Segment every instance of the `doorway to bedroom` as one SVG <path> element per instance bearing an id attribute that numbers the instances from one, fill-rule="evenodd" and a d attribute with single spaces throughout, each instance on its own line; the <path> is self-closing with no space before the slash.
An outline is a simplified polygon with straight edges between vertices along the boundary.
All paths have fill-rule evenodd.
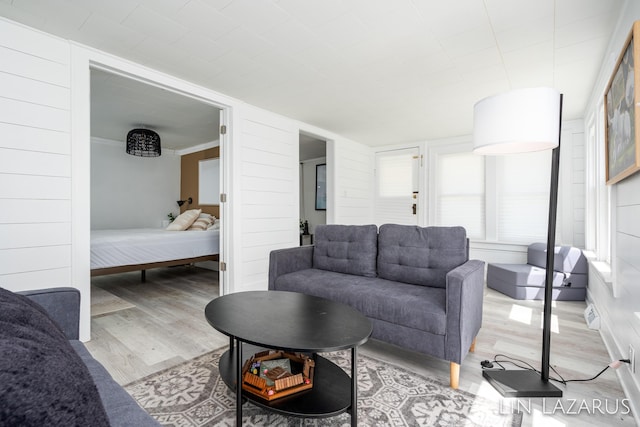
<path id="1" fill-rule="evenodd" d="M 204 292 L 212 298 L 220 294 L 217 256 L 220 252 L 220 159 L 220 129 L 222 109 L 212 104 L 160 86 L 98 68 L 90 68 L 90 95 L 90 177 L 91 269 L 92 275 L 91 298 L 91 316 L 102 316 L 136 306 L 127 295 L 139 291 L 146 292 L 142 282 L 155 287 L 155 294 L 162 293 L 161 282 L 169 277 L 179 278 L 195 286 L 194 292 Z"/>

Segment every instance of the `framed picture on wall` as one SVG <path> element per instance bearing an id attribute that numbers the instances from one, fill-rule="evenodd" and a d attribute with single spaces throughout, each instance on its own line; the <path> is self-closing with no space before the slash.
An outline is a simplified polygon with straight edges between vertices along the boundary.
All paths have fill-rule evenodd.
<path id="1" fill-rule="evenodd" d="M 633 25 L 618 59 L 612 75 L 605 91 L 605 117 L 606 181 L 608 185 L 616 183 L 626 178 L 640 170 L 640 108 L 638 104 L 640 100 L 640 64 L 636 63 L 640 60 L 640 21 L 636 21 Z"/>
<path id="2" fill-rule="evenodd" d="M 326 164 L 317 164 L 316 168 L 315 207 L 316 210 L 326 210 Z"/>

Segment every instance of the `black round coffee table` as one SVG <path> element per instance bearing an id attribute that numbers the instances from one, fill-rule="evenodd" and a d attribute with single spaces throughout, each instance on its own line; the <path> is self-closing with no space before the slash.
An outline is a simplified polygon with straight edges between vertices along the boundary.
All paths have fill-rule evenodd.
<path id="1" fill-rule="evenodd" d="M 230 349 L 222 355 L 219 363 L 220 375 L 227 385 L 236 391 L 236 422 L 238 426 L 242 424 L 242 397 L 257 405 L 286 415 L 310 417 L 325 417 L 337 415 L 346 411 L 350 412 L 352 426 L 357 426 L 357 347 L 365 343 L 373 331 L 371 322 L 362 314 L 349 306 L 321 298 L 293 292 L 273 291 L 252 291 L 229 294 L 212 300 L 205 308 L 205 316 L 210 325 L 230 338 Z M 317 354 L 313 388 L 296 394 L 272 401 L 264 400 L 250 393 L 242 393 L 242 367 L 244 360 L 250 356 L 243 357 L 243 343 L 279 350 L 314 353 L 351 349 L 351 378 L 344 370 Z"/>

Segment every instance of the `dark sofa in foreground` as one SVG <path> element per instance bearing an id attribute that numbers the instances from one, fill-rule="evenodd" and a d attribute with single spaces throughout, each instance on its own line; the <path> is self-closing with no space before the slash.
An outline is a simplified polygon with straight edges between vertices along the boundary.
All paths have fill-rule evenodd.
<path id="1" fill-rule="evenodd" d="M 271 251 L 269 273 L 269 289 L 304 293 L 344 303 L 360 311 L 373 322 L 373 338 L 450 361 L 450 383 L 452 388 L 458 388 L 460 364 L 475 343 L 475 338 L 481 326 L 484 282 L 484 261 L 469 260 L 467 232 L 461 227 L 424 227 L 384 224 L 378 231 L 375 225 L 354 226 L 338 225 L 317 226 L 315 230 L 315 245 Z"/>
<path id="2" fill-rule="evenodd" d="M 93 358 L 83 344 L 78 340 L 80 296 L 79 290 L 72 288 L 56 288 L 14 293 L 0 287 L 0 425 L 14 426 L 123 426 L 159 426 L 111 376 L 101 364 Z"/>

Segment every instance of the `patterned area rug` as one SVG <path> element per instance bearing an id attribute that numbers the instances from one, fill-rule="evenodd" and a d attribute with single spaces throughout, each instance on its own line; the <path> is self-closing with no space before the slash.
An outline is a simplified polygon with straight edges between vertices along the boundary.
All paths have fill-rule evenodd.
<path id="1" fill-rule="evenodd" d="M 453 390 L 446 384 L 414 374 L 400 367 L 363 355 L 358 356 L 358 425 L 364 426 L 521 426 L 522 415 L 500 414 L 498 403 L 460 390 Z M 227 348 L 222 348 L 130 384 L 124 387 L 139 403 L 163 425 L 180 427 L 221 426 L 235 426 L 235 393 L 228 388 L 218 374 L 218 361 Z M 331 418 L 294 418 L 272 413 L 249 403 L 243 405 L 243 426 L 345 426 L 350 424 L 350 414 L 345 414 Z M 322 354 L 350 373 L 350 351 Z"/>

